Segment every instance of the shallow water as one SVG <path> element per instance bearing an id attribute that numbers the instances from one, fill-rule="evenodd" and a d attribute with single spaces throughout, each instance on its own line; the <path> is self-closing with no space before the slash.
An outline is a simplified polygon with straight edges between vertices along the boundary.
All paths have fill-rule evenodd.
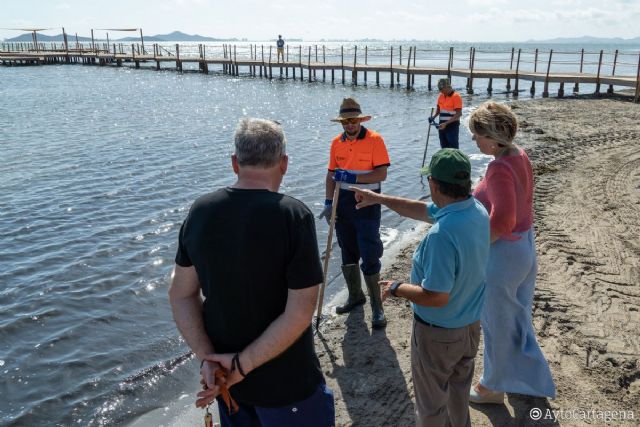
<path id="1" fill-rule="evenodd" d="M 375 116 L 368 126 L 384 136 L 392 163 L 383 191 L 414 198 L 425 197 L 427 190 L 418 177 L 426 139 L 425 117 L 435 102 L 436 93 L 426 91 L 422 81 L 414 92 L 397 89 L 312 83 L 194 74 L 79 65 L 13 68 L 0 68 L 0 134 L 3 140 L 0 149 L 0 317 L 0 424 L 34 425 L 43 422 L 60 425 L 118 424 L 177 398 L 192 375 L 186 348 L 175 329 L 166 295 L 180 225 L 192 201 L 201 194 L 235 182 L 230 163 L 233 130 L 238 119 L 245 115 L 281 121 L 287 134 L 290 169 L 280 190 L 302 200 L 317 214 L 324 199 L 324 178 L 330 141 L 341 129 L 330 121 L 344 96 L 356 96 L 366 113 Z M 386 248 L 399 241 L 416 225 L 384 210 L 382 233 Z M 464 125 L 461 129 L 461 148 L 471 155 L 476 180 L 490 159 L 479 154 Z M 333 252 L 325 302 L 340 290 L 338 251 Z M 320 249 L 324 251 L 328 226 L 319 220 L 317 226 Z M 486 99 L 485 94 L 465 98 L 465 118 L 470 107 Z M 430 133 L 429 154 L 437 151 L 437 132 Z M 454 86 L 462 88 L 465 82 L 454 80 Z"/>

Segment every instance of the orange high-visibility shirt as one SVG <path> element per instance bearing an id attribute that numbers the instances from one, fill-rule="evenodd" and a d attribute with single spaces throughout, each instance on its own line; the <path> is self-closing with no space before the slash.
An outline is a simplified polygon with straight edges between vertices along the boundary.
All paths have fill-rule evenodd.
<path id="1" fill-rule="evenodd" d="M 356 139 L 352 141 L 347 138 L 345 133 L 340 134 L 332 140 L 328 170 L 332 172 L 337 169 L 342 169 L 357 174 L 368 173 L 379 167 L 391 165 L 388 154 L 383 138 L 377 132 L 361 127 L 361 130 Z M 357 184 L 365 188 L 380 188 L 379 184 L 368 185 L 366 184 Z"/>
<path id="2" fill-rule="evenodd" d="M 461 97 L 459 93 L 454 91 L 449 97 L 441 93 L 438 98 L 437 104 L 440 109 L 440 122 L 445 122 L 451 119 L 455 114 L 457 109 L 462 109 L 462 101 Z"/>

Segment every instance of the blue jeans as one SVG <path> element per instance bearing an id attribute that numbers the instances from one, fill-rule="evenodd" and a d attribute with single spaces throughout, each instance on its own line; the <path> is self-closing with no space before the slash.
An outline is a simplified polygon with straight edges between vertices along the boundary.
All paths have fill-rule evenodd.
<path id="1" fill-rule="evenodd" d="M 311 397 L 301 401 L 281 407 L 269 408 L 246 405 L 238 402 L 239 410 L 234 415 L 229 415 L 229 408 L 218 398 L 218 406 L 222 427 L 296 427 L 300 426 L 311 427 L 331 427 L 335 425 L 335 412 L 333 392 L 325 384 L 321 384 Z"/>
<path id="2" fill-rule="evenodd" d="M 455 122 L 446 126 L 444 130 L 438 130 L 439 134 L 440 144 L 441 148 L 459 148 L 459 133 L 460 121 Z"/>

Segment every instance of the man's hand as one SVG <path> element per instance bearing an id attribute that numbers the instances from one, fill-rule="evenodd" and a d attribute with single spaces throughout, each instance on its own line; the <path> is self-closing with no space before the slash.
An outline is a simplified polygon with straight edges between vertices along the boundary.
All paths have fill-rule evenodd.
<path id="1" fill-rule="evenodd" d="M 390 290 L 391 284 L 394 282 L 391 280 L 384 280 L 379 282 L 381 293 L 381 300 L 384 301 L 389 297 L 391 296 Z"/>
<path id="2" fill-rule="evenodd" d="M 326 221 L 329 226 L 331 218 L 332 210 L 332 199 L 325 199 L 324 205 L 323 209 L 319 215 L 318 218 L 319 219 L 325 218 Z"/>
<path id="3" fill-rule="evenodd" d="M 229 353 L 227 354 L 222 354 L 214 353 L 212 354 L 205 355 L 204 359 L 213 362 L 219 363 L 228 373 L 226 377 L 226 386 L 228 388 L 242 381 L 244 377 L 236 367 L 232 370 L 234 354 Z M 245 375 L 249 373 L 253 369 L 249 362 L 244 359 L 242 359 L 241 367 Z"/>
<path id="4" fill-rule="evenodd" d="M 446 128 L 447 122 L 444 122 L 440 123 L 438 128 L 440 129 L 438 130 L 444 130 Z"/>
<path id="5" fill-rule="evenodd" d="M 354 191 L 356 200 L 358 202 L 356 205 L 356 209 L 359 209 L 363 208 L 380 203 L 380 195 L 374 191 L 366 189 L 367 190 L 360 189 L 353 186 L 349 188 Z"/>
<path id="6" fill-rule="evenodd" d="M 196 407 L 203 408 L 210 404 L 220 393 L 220 384 L 216 381 L 215 372 L 221 368 L 220 364 L 216 362 L 212 362 L 205 359 L 200 370 L 201 377 L 200 382 L 204 389 L 196 395 L 200 398 L 196 400 Z"/>
<path id="7" fill-rule="evenodd" d="M 347 171 L 339 169 L 336 169 L 333 177 L 334 181 L 339 182 L 343 182 L 353 184 L 357 182 L 357 175 Z"/>

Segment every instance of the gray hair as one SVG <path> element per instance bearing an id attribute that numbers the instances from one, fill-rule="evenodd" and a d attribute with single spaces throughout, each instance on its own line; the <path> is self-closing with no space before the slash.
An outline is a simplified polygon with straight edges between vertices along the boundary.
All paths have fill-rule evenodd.
<path id="1" fill-rule="evenodd" d="M 518 126 L 517 119 L 515 115 L 508 106 L 489 101 L 484 103 L 473 112 L 469 119 L 469 128 L 472 133 L 493 139 L 501 146 L 510 146 L 515 138 Z"/>
<path id="2" fill-rule="evenodd" d="M 235 154 L 237 158 L 238 165 L 243 166 L 250 166 L 271 167 L 277 164 L 286 153 L 286 139 L 282 127 L 276 122 L 269 120 L 253 118 L 243 118 L 239 122 L 235 132 Z"/>

